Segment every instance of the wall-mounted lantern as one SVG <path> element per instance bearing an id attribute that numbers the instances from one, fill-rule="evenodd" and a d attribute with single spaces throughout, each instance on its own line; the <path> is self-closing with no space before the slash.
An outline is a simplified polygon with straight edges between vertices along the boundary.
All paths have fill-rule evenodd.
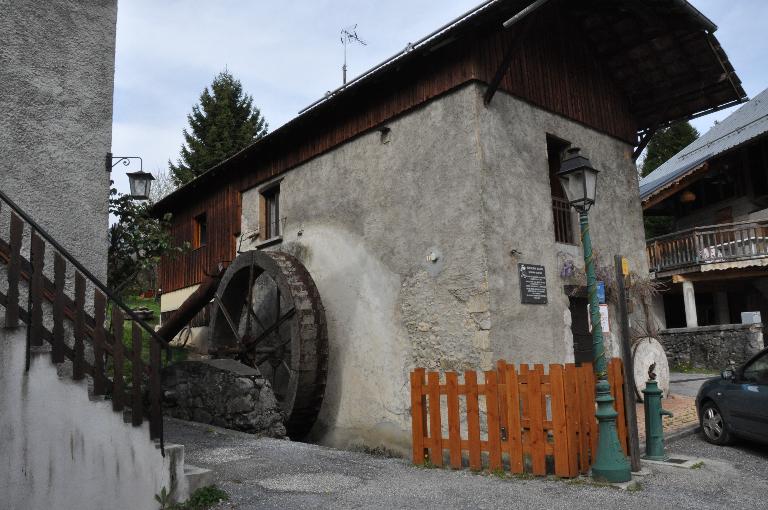
<path id="1" fill-rule="evenodd" d="M 150 196 L 151 184 L 153 180 L 155 180 L 151 173 L 140 170 L 135 172 L 130 172 L 126 174 L 129 178 L 130 194 L 131 198 L 138 200 L 148 200 Z"/>
<path id="2" fill-rule="evenodd" d="M 125 175 L 129 177 L 130 195 L 131 198 L 137 200 L 148 200 L 150 195 L 151 185 L 151 181 L 155 180 L 151 173 L 143 172 L 143 161 L 141 157 L 135 156 L 129 156 L 125 157 L 117 156 L 113 156 L 111 152 L 106 153 L 105 168 L 109 173 L 117 164 L 122 162 L 124 166 L 128 166 L 131 159 L 138 159 L 140 163 L 140 169 L 135 172 L 129 172 Z"/>

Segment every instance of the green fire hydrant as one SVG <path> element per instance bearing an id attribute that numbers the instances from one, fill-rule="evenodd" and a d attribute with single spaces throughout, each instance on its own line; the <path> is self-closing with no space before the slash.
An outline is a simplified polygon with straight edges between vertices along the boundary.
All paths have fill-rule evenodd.
<path id="1" fill-rule="evenodd" d="M 642 392 L 644 396 L 645 423 L 646 439 L 646 448 L 644 458 L 651 460 L 664 461 L 668 460 L 668 456 L 665 454 L 663 430 L 662 416 L 673 416 L 673 413 L 662 408 L 661 403 L 662 392 L 659 388 L 654 374 L 650 371 L 651 379 L 646 382 L 646 387 Z"/>

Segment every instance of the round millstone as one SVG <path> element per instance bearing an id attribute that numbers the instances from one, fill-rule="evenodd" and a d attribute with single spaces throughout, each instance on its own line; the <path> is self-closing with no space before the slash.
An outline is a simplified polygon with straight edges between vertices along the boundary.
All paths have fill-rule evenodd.
<path id="1" fill-rule="evenodd" d="M 638 398 L 642 401 L 643 397 L 642 391 L 646 386 L 646 382 L 649 378 L 648 373 L 649 368 L 652 363 L 656 363 L 655 370 L 657 383 L 659 388 L 663 393 L 664 398 L 668 397 L 670 384 L 670 372 L 667 357 L 663 347 L 655 338 L 645 337 L 636 342 L 633 347 L 634 381 Z"/>

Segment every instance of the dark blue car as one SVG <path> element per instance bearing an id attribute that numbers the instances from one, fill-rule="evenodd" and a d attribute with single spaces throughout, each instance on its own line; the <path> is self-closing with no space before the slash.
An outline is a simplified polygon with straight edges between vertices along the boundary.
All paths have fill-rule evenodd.
<path id="1" fill-rule="evenodd" d="M 741 367 L 735 370 L 724 370 L 720 377 L 708 380 L 701 387 L 697 396 L 696 403 L 701 427 L 705 438 L 708 442 L 719 445 L 731 444 L 735 436 L 768 443 L 768 348 L 756 355 Z"/>

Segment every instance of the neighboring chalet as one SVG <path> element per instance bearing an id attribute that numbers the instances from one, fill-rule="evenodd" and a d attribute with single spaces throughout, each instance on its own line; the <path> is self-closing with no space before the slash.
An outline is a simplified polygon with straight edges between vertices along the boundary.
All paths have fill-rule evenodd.
<path id="1" fill-rule="evenodd" d="M 279 250 L 296 256 L 314 279 L 325 308 L 330 348 L 325 395 L 311 438 L 342 447 L 358 442 L 409 450 L 409 371 L 416 366 L 443 370 L 488 369 L 500 358 L 515 363 L 547 363 L 589 358 L 585 297 L 569 289 L 563 265 L 583 266 L 577 220 L 564 201 L 556 173 L 565 149 L 577 145 L 600 171 L 597 204 L 590 212 L 593 242 L 607 264 L 616 253 L 625 255 L 635 273 L 648 274 L 634 154 L 654 128 L 741 102 L 746 94 L 713 33 L 717 27 L 686 1 L 496 1 L 485 2 L 305 109 L 298 117 L 157 203 L 155 214 L 173 213 L 173 234 L 178 242 L 192 241 L 194 250 L 161 266 L 162 310 L 166 315 L 179 307 L 218 261 L 230 261 L 246 250 Z M 520 265 L 542 266 L 546 276 L 537 296 L 521 293 Z M 610 352 L 617 353 L 616 314 L 611 307 Z M 533 3 L 533 7 L 507 30 L 502 25 Z"/>
<path id="2" fill-rule="evenodd" d="M 674 232 L 648 240 L 647 244 L 651 270 L 657 280 L 668 283 L 669 291 L 662 295 L 666 328 L 690 328 L 690 331 L 675 331 L 676 335 L 690 337 L 701 327 L 696 345 L 727 330 L 730 343 L 737 337 L 752 345 L 746 353 L 735 346 L 723 349 L 724 355 L 708 354 L 712 362 L 722 364 L 732 359 L 739 361 L 748 353 L 760 346 L 753 323 L 761 323 L 760 317 L 768 317 L 768 88 L 640 181 L 640 192 L 645 216 L 663 216 L 671 219 Z M 705 364 L 705 350 L 714 350 L 711 345 L 689 361 L 695 364 Z M 717 327 L 743 324 L 747 326 Z M 668 349 L 677 350 L 671 344 Z"/>

